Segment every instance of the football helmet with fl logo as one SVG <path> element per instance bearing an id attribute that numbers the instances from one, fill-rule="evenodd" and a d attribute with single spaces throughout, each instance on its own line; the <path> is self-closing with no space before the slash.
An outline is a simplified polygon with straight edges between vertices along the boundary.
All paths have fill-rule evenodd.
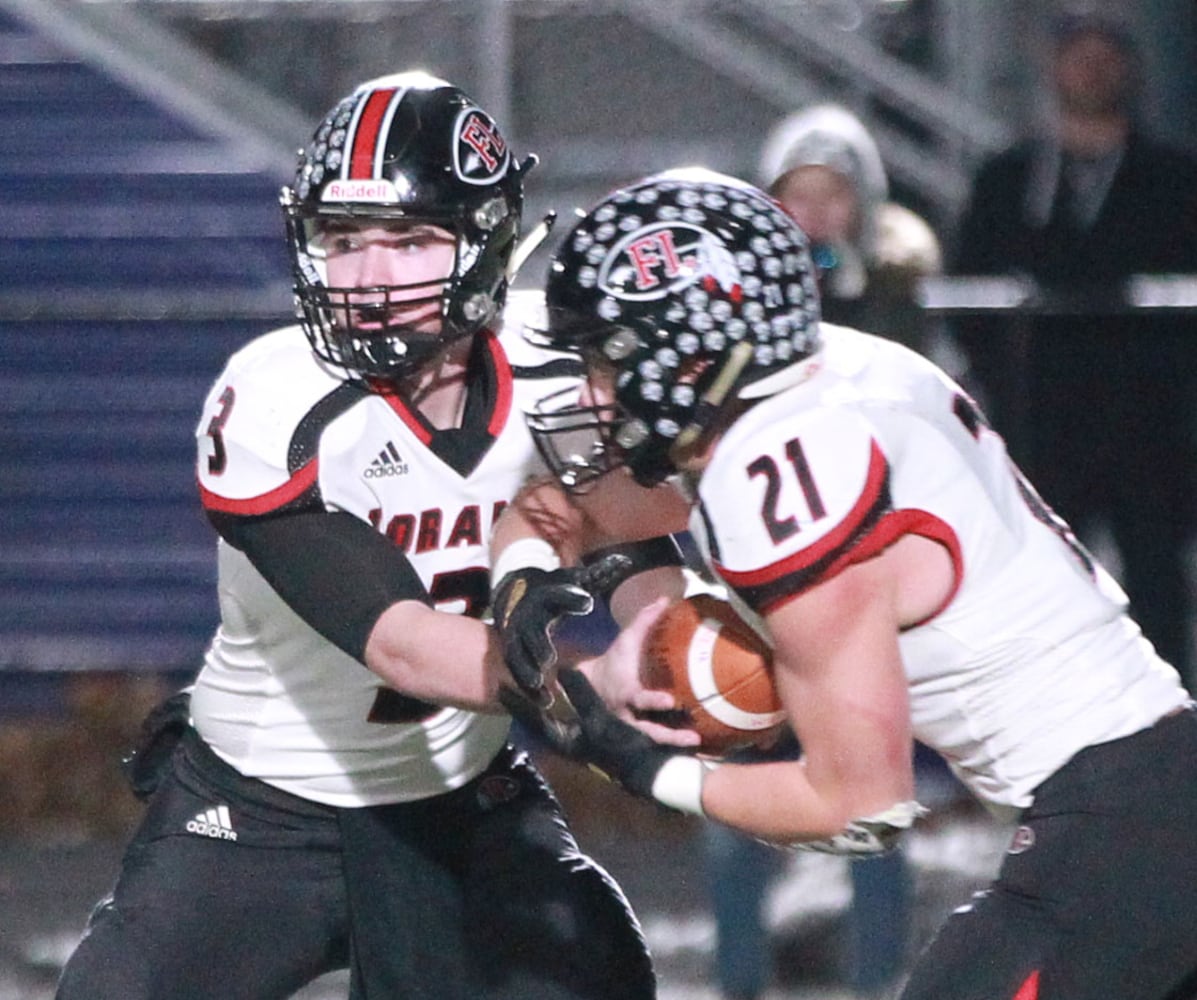
<path id="1" fill-rule="evenodd" d="M 562 240 L 550 264 L 546 290 L 548 324 L 543 336 L 549 346 L 581 353 L 594 383 L 604 372 L 610 376 L 612 399 L 585 401 L 568 392 L 544 399 L 527 419 L 541 453 L 565 488 L 580 493 L 608 470 L 625 464 L 641 485 L 654 486 L 676 472 L 679 455 L 699 441 L 733 401 L 767 396 L 803 377 L 802 364 L 815 356 L 821 345 L 815 275 L 805 235 L 773 199 L 745 182 L 698 167 L 662 172 L 611 194 L 576 222 Z"/>

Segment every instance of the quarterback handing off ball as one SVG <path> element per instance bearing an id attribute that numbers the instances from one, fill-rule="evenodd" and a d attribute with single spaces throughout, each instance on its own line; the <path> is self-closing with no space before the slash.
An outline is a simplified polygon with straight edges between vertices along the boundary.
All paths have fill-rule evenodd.
<path id="1" fill-rule="evenodd" d="M 647 686 L 671 691 L 686 716 L 685 725 L 702 735 L 701 753 L 717 756 L 748 746 L 769 747 L 778 737 L 786 718 L 773 683 L 771 651 L 767 645 L 727 602 L 702 593 L 671 605 L 656 623 L 646 642 Z"/>

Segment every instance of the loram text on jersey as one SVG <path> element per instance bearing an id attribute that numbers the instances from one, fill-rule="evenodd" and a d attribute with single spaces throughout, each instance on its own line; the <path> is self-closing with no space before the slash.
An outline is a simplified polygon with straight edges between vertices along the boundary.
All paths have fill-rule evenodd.
<path id="1" fill-rule="evenodd" d="M 386 518 L 381 508 L 370 509 L 368 516 L 371 524 L 380 530 L 399 548 L 406 554 L 419 553 L 460 546 L 481 546 L 489 536 L 491 529 L 508 502 L 500 499 L 490 507 L 488 523 L 483 524 L 483 509 L 486 505 L 473 504 L 465 505 L 453 519 L 440 507 L 427 509 L 418 514 L 410 513 L 397 514 Z"/>

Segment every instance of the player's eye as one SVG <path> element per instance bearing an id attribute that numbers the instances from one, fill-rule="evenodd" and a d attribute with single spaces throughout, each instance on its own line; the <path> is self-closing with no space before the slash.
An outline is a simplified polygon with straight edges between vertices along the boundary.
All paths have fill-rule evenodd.
<path id="1" fill-rule="evenodd" d="M 419 238 L 407 237 L 396 237 L 382 242 L 385 248 L 404 255 L 415 256 L 427 250 L 431 241 Z"/>
<path id="2" fill-rule="evenodd" d="M 313 255 L 323 257 L 343 255 L 359 251 L 364 247 L 364 242 L 359 234 L 344 231 L 332 230 L 325 230 L 316 232 L 309 242 L 309 250 Z"/>
<path id="3" fill-rule="evenodd" d="M 438 250 L 453 243 L 453 240 L 441 232 L 432 230 L 416 230 L 399 234 L 393 234 L 384 242 L 387 247 L 406 254 L 415 255 L 433 250 Z"/>

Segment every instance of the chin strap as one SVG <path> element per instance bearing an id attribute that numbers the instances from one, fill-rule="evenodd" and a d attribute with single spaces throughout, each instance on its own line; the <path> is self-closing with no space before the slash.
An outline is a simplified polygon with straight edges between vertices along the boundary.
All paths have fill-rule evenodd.
<path id="1" fill-rule="evenodd" d="M 556 211 L 549 211 L 544 217 L 518 244 L 513 252 L 506 269 L 506 279 L 509 284 L 513 281 L 520 269 L 530 256 L 547 238 L 555 223 L 557 216 Z"/>
<path id="2" fill-rule="evenodd" d="M 701 436 L 709 427 L 731 391 L 736 381 L 752 360 L 754 353 L 753 344 L 742 340 L 731 349 L 723 366 L 712 383 L 701 397 L 690 422 L 682 429 L 669 449 L 669 458 L 675 462 L 684 457 L 686 452 L 696 444 Z"/>

